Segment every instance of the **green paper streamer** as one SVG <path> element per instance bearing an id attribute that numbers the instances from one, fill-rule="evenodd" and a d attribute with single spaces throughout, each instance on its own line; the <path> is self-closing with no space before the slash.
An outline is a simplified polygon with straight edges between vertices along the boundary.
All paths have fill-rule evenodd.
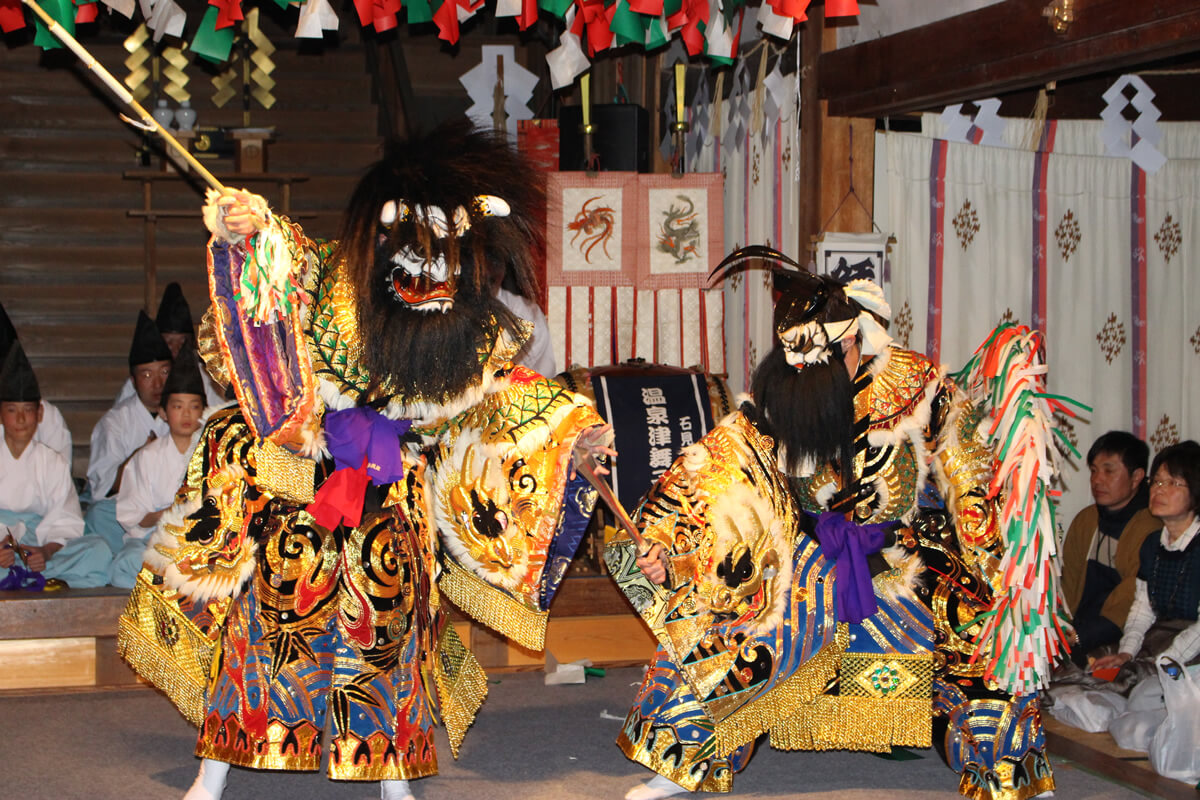
<path id="1" fill-rule="evenodd" d="M 549 12 L 561 20 L 567 11 L 573 4 L 575 0 L 538 0 L 538 8 Z"/>
<path id="2" fill-rule="evenodd" d="M 44 10 L 59 23 L 65 31 L 73 36 L 75 32 L 75 8 L 70 0 L 46 0 L 41 3 Z M 43 24 L 40 17 L 35 15 L 36 29 L 34 44 L 41 47 L 45 50 L 63 48 L 62 42 Z"/>
<path id="3" fill-rule="evenodd" d="M 656 49 L 667 44 L 669 40 L 665 28 L 665 24 L 661 18 L 656 18 L 651 20 L 647 30 L 645 44 L 645 50 L 651 50 Z"/>
<path id="4" fill-rule="evenodd" d="M 618 0 L 610 28 L 614 35 L 617 45 L 623 45 L 633 43 L 641 44 L 645 41 L 648 22 L 652 19 L 633 11 L 626 0 Z"/>
<path id="5" fill-rule="evenodd" d="M 433 21 L 433 10 L 429 0 L 406 0 L 405 5 L 407 13 L 407 21 L 410 25 L 414 24 L 427 23 Z"/>
<path id="6" fill-rule="evenodd" d="M 219 12 L 217 8 L 209 5 L 191 44 L 191 50 L 198 55 L 215 63 L 221 63 L 228 60 L 234 38 L 234 31 L 237 26 L 230 26 L 218 31 L 215 26 Z"/>

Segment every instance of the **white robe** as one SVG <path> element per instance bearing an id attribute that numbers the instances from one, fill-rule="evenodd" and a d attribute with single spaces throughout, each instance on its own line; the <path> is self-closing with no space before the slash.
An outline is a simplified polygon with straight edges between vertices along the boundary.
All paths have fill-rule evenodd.
<path id="1" fill-rule="evenodd" d="M 159 438 L 137 451 L 126 466 L 116 502 L 116 517 L 125 530 L 125 540 L 143 540 L 155 526 L 140 526 L 140 522 L 146 515 L 169 507 L 183 482 L 189 460 L 199 438 L 198 430 L 185 452 L 180 453 L 170 435 Z"/>
<path id="2" fill-rule="evenodd" d="M 73 460 L 72 445 L 72 437 L 61 412 L 52 404 L 44 400 L 41 404 L 43 409 L 43 417 L 34 436 L 34 440 L 43 443 L 61 455 L 70 469 Z"/>
<path id="3" fill-rule="evenodd" d="M 59 454 L 40 442 L 31 441 L 19 458 L 14 458 L 6 443 L 0 438 L 0 509 L 20 513 L 34 513 L 43 517 L 36 530 L 37 546 L 44 546 L 49 543 L 64 544 L 83 535 L 84 523 L 68 464 Z"/>
<path id="4" fill-rule="evenodd" d="M 135 451 L 146 443 L 147 439 L 152 432 L 159 438 L 169 435 L 169 429 L 166 422 L 156 414 L 152 415 L 135 395 L 129 398 L 108 411 L 98 422 L 91 435 L 91 453 L 87 471 L 88 486 L 93 500 L 100 500 L 106 497 L 116 478 L 118 468 Z"/>
<path id="5" fill-rule="evenodd" d="M 201 374 L 205 388 L 206 406 L 211 407 L 220 406 L 226 402 L 223 390 L 201 366 Z M 135 394 L 132 376 L 126 378 L 113 404 L 114 408 Z"/>
<path id="6" fill-rule="evenodd" d="M 533 333 L 513 361 L 529 368 L 546 377 L 552 377 L 557 373 L 551 337 L 545 315 L 537 304 L 521 296 L 503 289 L 497 289 L 497 298 L 516 316 L 533 324 Z"/>

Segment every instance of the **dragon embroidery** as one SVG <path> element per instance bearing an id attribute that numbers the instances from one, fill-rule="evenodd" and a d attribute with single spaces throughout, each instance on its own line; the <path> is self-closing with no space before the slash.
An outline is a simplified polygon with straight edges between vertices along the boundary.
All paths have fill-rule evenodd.
<path id="1" fill-rule="evenodd" d="M 575 233 L 570 242 L 574 246 L 581 235 L 585 238 L 578 246 L 587 263 L 591 264 L 590 255 L 596 246 L 601 246 L 606 257 L 612 260 L 607 248 L 608 241 L 614 236 L 616 222 L 614 208 L 607 206 L 597 206 L 589 209 L 589 205 L 603 196 L 594 196 L 585 201 L 573 220 L 567 225 L 567 229 Z"/>
<path id="2" fill-rule="evenodd" d="M 672 204 L 668 210 L 661 212 L 666 219 L 661 222 L 657 245 L 658 250 L 673 257 L 677 265 L 699 257 L 697 247 L 701 236 L 698 216 L 694 204 L 686 195 L 676 195 L 681 204 Z"/>

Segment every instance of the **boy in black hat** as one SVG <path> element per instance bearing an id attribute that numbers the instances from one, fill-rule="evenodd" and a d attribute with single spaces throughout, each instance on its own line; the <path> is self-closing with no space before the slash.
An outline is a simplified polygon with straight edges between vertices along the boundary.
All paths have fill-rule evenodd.
<path id="1" fill-rule="evenodd" d="M 173 359 L 185 348 L 196 350 L 195 328 L 189 306 L 179 283 L 171 282 L 164 290 L 154 321 L 163 339 L 166 343 Z M 206 405 L 220 405 L 224 400 L 224 392 L 202 369 L 202 378 L 205 388 Z M 114 403 L 114 407 L 135 394 L 132 377 L 124 382 Z"/>
<path id="2" fill-rule="evenodd" d="M 58 453 L 34 439 L 43 414 L 38 382 L 19 342 L 14 342 L 0 368 L 0 420 L 3 424 L 3 441 L 0 445 L 0 589 L 41 588 L 47 579 L 57 579 L 79 588 L 101 587 L 106 581 L 111 554 L 103 542 L 84 535 L 84 524 L 67 463 Z"/>
<path id="3" fill-rule="evenodd" d="M 72 438 L 62 414 L 54 405 L 43 399 L 40 403 L 42 418 L 35 435 L 35 441 L 41 442 L 62 455 L 69 467 L 72 462 Z M 17 333 L 2 305 L 0 305 L 0 364 L 2 364 L 10 349 L 18 340 Z"/>
<path id="4" fill-rule="evenodd" d="M 189 459 L 195 447 L 203 421 L 205 404 L 204 386 L 196 353 L 189 348 L 182 348 L 172 365 L 171 372 L 163 389 L 160 413 L 169 426 L 169 435 L 155 439 L 138 450 L 127 462 L 116 501 L 116 518 L 125 530 L 124 544 L 113 562 L 108 583 L 121 588 L 132 588 L 141 565 L 146 541 L 164 512 L 172 503 L 185 475 Z"/>
<path id="5" fill-rule="evenodd" d="M 113 407 L 99 421 L 91 434 L 91 452 L 87 471 L 88 485 L 93 504 L 87 511 L 87 531 L 103 537 L 115 555 L 123 546 L 124 530 L 115 518 L 115 494 L 119 488 L 124 465 L 136 450 L 151 440 L 169 434 L 167 424 L 158 414 L 163 386 L 171 369 L 172 353 L 154 323 L 144 311 L 140 311 L 129 354 L 129 366 L 135 394 Z"/>

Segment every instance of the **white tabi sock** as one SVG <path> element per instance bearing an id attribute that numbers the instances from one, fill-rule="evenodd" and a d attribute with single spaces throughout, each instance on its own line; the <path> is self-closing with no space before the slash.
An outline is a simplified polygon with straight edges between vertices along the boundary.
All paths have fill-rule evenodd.
<path id="1" fill-rule="evenodd" d="M 182 800 L 220 800 L 226 784 L 226 778 L 230 765 L 225 762 L 205 758 L 201 762 L 200 769 L 194 782 Z"/>
<path id="2" fill-rule="evenodd" d="M 407 780 L 384 780 L 380 782 L 380 796 L 381 800 L 414 800 L 414 796 Z"/>
<path id="3" fill-rule="evenodd" d="M 625 800 L 658 800 L 687 792 L 685 788 L 660 775 L 656 775 L 645 783 L 635 786 L 626 793 Z"/>

